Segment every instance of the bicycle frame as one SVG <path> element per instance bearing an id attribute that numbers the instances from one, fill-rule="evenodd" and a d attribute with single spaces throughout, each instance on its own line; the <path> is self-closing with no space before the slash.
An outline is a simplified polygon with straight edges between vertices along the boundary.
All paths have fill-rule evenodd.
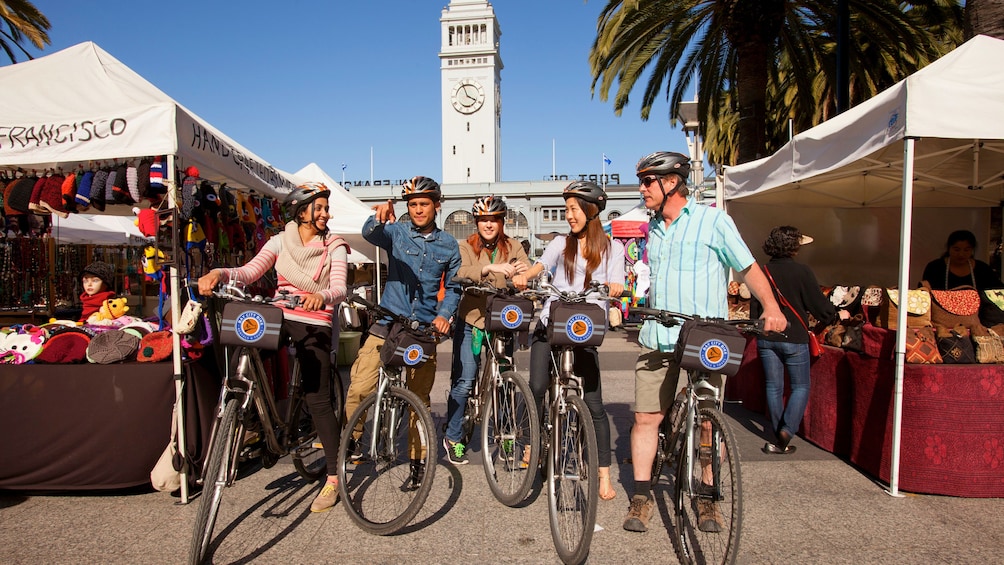
<path id="1" fill-rule="evenodd" d="M 375 409 L 373 414 L 374 430 L 395 430 L 400 422 L 399 405 L 384 406 L 385 393 L 392 386 L 404 386 L 403 371 L 399 368 L 390 368 L 380 365 L 376 393 Z M 390 438 L 389 434 L 374 434 L 370 437 L 369 456 L 374 459 L 378 457 L 379 440 L 381 436 Z M 384 447 L 388 451 L 387 455 L 396 459 L 398 446 L 392 441 L 388 441 Z M 385 411 L 387 416 L 387 422 L 382 422 Z"/>
<path id="2" fill-rule="evenodd" d="M 712 385 L 708 382 L 709 373 L 687 370 L 688 378 L 686 411 L 682 429 L 673 431 L 675 434 L 686 433 L 685 440 L 682 445 L 682 451 L 684 468 L 693 469 L 693 457 L 696 452 L 694 442 L 701 432 L 697 419 L 698 411 L 700 403 L 710 400 L 714 401 L 716 406 L 720 406 L 720 393 L 719 388 Z M 713 483 L 716 499 L 721 497 L 721 486 L 719 478 L 720 458 L 716 456 L 720 448 L 716 444 L 717 437 L 712 436 L 711 441 Z M 686 489 L 689 494 L 693 494 L 696 489 L 691 476 L 686 482 Z M 669 445 L 674 445 L 678 442 L 673 442 Z"/>
<path id="3" fill-rule="evenodd" d="M 582 396 L 582 379 L 573 373 L 574 352 L 572 347 L 560 347 L 557 351 L 551 350 L 552 369 L 551 390 L 552 400 L 547 423 L 548 429 L 552 428 L 558 414 L 566 414 L 566 394 L 572 393 Z"/>

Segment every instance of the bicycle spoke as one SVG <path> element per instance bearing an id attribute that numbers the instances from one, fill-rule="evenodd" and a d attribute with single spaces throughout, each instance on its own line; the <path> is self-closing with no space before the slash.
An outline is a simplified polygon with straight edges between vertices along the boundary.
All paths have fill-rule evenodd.
<path id="1" fill-rule="evenodd" d="M 549 460 L 548 481 L 549 510 L 552 538 L 560 558 L 566 563 L 581 563 L 588 554 L 595 523 L 598 498 L 598 491 L 595 429 L 589 412 L 583 400 L 576 396 L 566 398 L 567 412 L 560 416 L 552 436 L 553 450 Z"/>
<path id="2" fill-rule="evenodd" d="M 508 372 L 503 374 L 501 384 L 495 388 L 486 406 L 482 428 L 483 462 L 489 486 L 496 498 L 505 505 L 512 506 L 524 500 L 533 484 L 533 470 L 536 466 L 539 441 L 539 422 L 532 400 L 532 395 L 526 382 L 516 373 Z"/>

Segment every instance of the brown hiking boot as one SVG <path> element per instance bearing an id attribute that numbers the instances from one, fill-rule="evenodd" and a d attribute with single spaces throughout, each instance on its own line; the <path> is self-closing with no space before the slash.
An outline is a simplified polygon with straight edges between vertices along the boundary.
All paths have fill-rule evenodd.
<path id="1" fill-rule="evenodd" d="M 710 500 L 697 499 L 698 519 L 698 529 L 703 532 L 716 533 L 721 532 L 723 527 L 723 519 L 716 503 Z"/>
<path id="2" fill-rule="evenodd" d="M 631 500 L 628 513 L 623 525 L 623 528 L 628 531 L 639 532 L 643 532 L 647 531 L 649 522 L 653 513 L 654 507 L 654 500 L 643 495 L 634 495 Z"/>

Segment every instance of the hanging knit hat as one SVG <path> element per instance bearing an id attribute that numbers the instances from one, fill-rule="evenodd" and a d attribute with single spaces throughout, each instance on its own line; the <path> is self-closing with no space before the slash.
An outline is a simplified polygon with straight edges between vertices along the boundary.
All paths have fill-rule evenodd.
<path id="1" fill-rule="evenodd" d="M 65 177 L 60 189 L 62 199 L 64 208 L 69 211 L 74 212 L 76 211 L 76 203 L 75 199 L 78 177 L 75 173 L 71 172 Z"/>
<path id="2" fill-rule="evenodd" d="M 90 206 L 90 198 L 91 186 L 94 174 L 92 171 L 86 171 L 80 175 L 79 183 L 76 189 L 75 200 L 77 208 L 82 211 L 88 209 Z"/>
<path id="3" fill-rule="evenodd" d="M 116 175 L 113 184 L 113 197 L 115 202 L 121 204 L 133 204 L 137 202 L 132 196 L 128 187 L 128 178 L 129 167 L 123 163 L 115 171 Z"/>
<path id="4" fill-rule="evenodd" d="M 133 208 L 133 211 L 137 216 L 136 224 L 142 234 L 148 237 L 154 237 L 157 235 L 158 227 L 157 213 L 152 209 L 145 209 Z"/>
<path id="5" fill-rule="evenodd" d="M 105 183 L 105 190 L 104 194 L 106 203 L 114 203 L 115 201 L 114 197 L 115 183 L 118 175 L 116 169 L 110 169 L 108 172 L 108 176 Z"/>
<path id="6" fill-rule="evenodd" d="M 3 190 L 3 215 L 8 216 L 19 215 L 20 213 L 10 207 L 9 199 L 14 186 L 18 179 L 14 179 L 7 183 Z"/>
<path id="7" fill-rule="evenodd" d="M 40 177 L 36 177 L 29 199 L 29 211 L 38 214 L 49 214 L 41 207 L 40 202 L 42 189 L 47 181 L 47 176 L 44 175 Z"/>
<path id="8" fill-rule="evenodd" d="M 11 191 L 5 197 L 5 209 L 8 205 L 12 211 L 7 214 L 27 214 L 31 213 L 30 206 L 30 200 L 37 178 L 32 176 L 25 176 L 11 184 L 8 188 Z"/>
<path id="9" fill-rule="evenodd" d="M 62 218 L 68 218 L 68 213 L 63 204 L 62 186 L 66 178 L 61 175 L 53 174 L 45 179 L 40 197 L 39 203 L 46 213 L 53 213 L 58 215 Z"/>
<path id="10" fill-rule="evenodd" d="M 143 159 L 136 168 L 137 186 L 137 191 L 140 198 L 144 198 L 148 197 L 150 186 L 150 171 L 151 161 L 147 159 Z"/>
<path id="11" fill-rule="evenodd" d="M 198 192 L 198 177 L 189 175 L 184 178 L 181 191 L 181 199 L 179 211 L 181 220 L 188 220 L 192 215 L 195 206 L 196 196 L 196 192 Z M 194 169 L 197 174 L 198 170 L 193 167 L 189 167 L 188 170 Z"/>
<path id="12" fill-rule="evenodd" d="M 86 358 L 93 363 L 106 364 L 115 363 L 135 358 L 140 341 L 135 335 L 116 329 L 107 331 L 92 338 L 86 349 Z"/>
<path id="13" fill-rule="evenodd" d="M 129 203 L 135 203 L 140 201 L 141 197 L 138 186 L 138 167 L 129 166 L 126 170 L 126 184 L 131 202 Z"/>
<path id="14" fill-rule="evenodd" d="M 104 211 L 106 202 L 105 193 L 105 185 L 109 175 L 108 171 L 100 169 L 94 172 L 90 194 L 91 206 L 100 211 Z"/>
<path id="15" fill-rule="evenodd" d="M 160 156 L 154 158 L 153 162 L 150 166 L 148 197 L 152 198 L 156 196 L 166 194 L 167 190 L 167 173 L 165 165 Z"/>
<path id="16" fill-rule="evenodd" d="M 137 360 L 141 362 L 155 362 L 162 361 L 171 356 L 173 349 L 173 341 L 172 332 L 168 331 L 157 331 L 148 334 L 143 337 L 140 342 L 137 355 Z"/>

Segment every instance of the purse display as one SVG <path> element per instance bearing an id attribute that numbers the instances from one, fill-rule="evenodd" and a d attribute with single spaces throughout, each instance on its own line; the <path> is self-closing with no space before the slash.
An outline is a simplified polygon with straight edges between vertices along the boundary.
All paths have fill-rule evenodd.
<path id="1" fill-rule="evenodd" d="M 1004 343 L 1001 336 L 991 329 L 987 329 L 987 335 L 974 335 L 972 339 L 975 345 L 975 353 L 977 362 L 983 364 L 989 364 L 1004 363 Z"/>
<path id="2" fill-rule="evenodd" d="M 980 299 L 979 293 L 973 287 L 960 287 L 950 290 L 932 290 L 925 280 L 922 285 L 930 292 L 932 302 L 931 309 L 931 320 L 933 324 L 949 327 L 954 327 L 960 325 L 970 328 L 980 323 L 979 317 Z"/>
<path id="3" fill-rule="evenodd" d="M 985 289 L 980 294 L 980 305 L 978 315 L 980 321 L 984 326 L 991 327 L 1000 324 L 1004 324 L 1004 289 Z"/>
<path id="4" fill-rule="evenodd" d="M 930 293 L 925 289 L 911 289 L 906 292 L 907 327 L 913 328 L 931 325 L 931 300 Z M 873 323 L 876 326 L 891 330 L 897 329 L 898 314 L 901 301 L 901 293 L 898 289 L 886 288 L 883 291 L 883 299 L 877 316 Z"/>
<path id="5" fill-rule="evenodd" d="M 939 350 L 933 327 L 929 326 L 915 328 L 907 328 L 907 332 L 905 352 L 905 361 L 908 363 L 921 364 L 937 364 L 944 363 Z"/>
<path id="6" fill-rule="evenodd" d="M 973 343 L 970 337 L 970 332 L 968 328 L 961 326 L 949 328 L 942 326 L 937 326 L 937 341 L 939 352 L 945 364 L 972 364 L 977 362 Z"/>

